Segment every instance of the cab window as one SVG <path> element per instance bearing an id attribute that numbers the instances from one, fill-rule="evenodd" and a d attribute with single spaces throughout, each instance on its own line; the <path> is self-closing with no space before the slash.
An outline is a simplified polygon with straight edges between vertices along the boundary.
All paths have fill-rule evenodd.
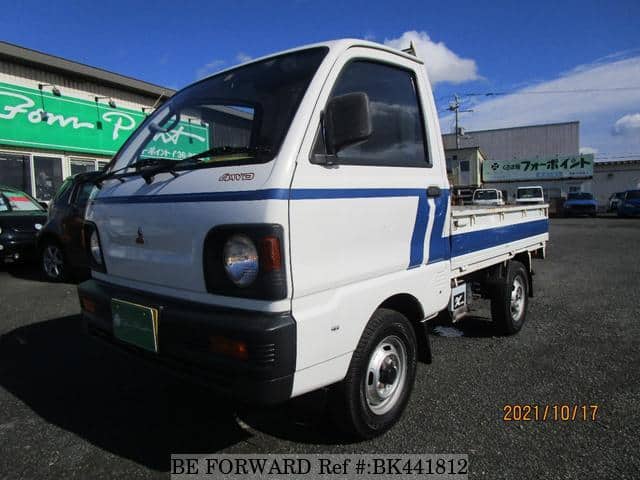
<path id="1" fill-rule="evenodd" d="M 360 92 L 366 93 L 369 99 L 373 130 L 372 135 L 366 140 L 344 148 L 337 153 L 339 164 L 406 167 L 426 167 L 430 166 L 423 119 L 417 92 L 415 77 L 411 71 L 384 64 L 361 60 L 357 60 L 348 64 L 341 73 L 331 94 L 331 98 L 349 93 Z"/>
<path id="2" fill-rule="evenodd" d="M 86 182 L 81 184 L 77 188 L 77 192 L 75 196 L 74 203 L 79 206 L 86 205 L 90 197 L 91 193 L 96 187 L 92 182 Z"/>
<path id="3" fill-rule="evenodd" d="M 71 178 L 66 179 L 58 190 L 53 199 L 54 204 L 58 205 L 68 203 L 70 194 L 72 189 L 70 188 L 73 182 Z"/>

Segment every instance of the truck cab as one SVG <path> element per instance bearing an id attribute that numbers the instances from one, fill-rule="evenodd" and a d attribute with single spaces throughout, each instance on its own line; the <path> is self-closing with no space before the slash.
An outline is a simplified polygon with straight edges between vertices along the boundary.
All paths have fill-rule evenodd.
<path id="1" fill-rule="evenodd" d="M 519 204 L 529 204 L 544 203 L 545 199 L 544 198 L 543 188 L 540 186 L 526 186 L 522 187 L 518 187 L 516 191 L 516 196 L 515 201 Z"/>
<path id="2" fill-rule="evenodd" d="M 156 110 L 125 143 L 101 178 L 87 209 L 83 238 L 92 263 L 92 279 L 78 286 L 87 332 L 113 346 L 229 392 L 241 400 L 272 405 L 323 387 L 330 387 L 341 427 L 362 438 L 380 434 L 395 424 L 407 404 L 419 361 L 431 361 L 427 329 L 428 321 L 447 309 L 456 320 L 468 310 L 472 284 L 481 284 L 493 303 L 495 319 L 506 333 L 516 333 L 524 323 L 531 286 L 531 258 L 543 255 L 547 237 L 547 206 L 520 207 L 507 212 L 488 209 L 472 213 L 452 209 L 437 113 L 424 64 L 414 55 L 362 40 L 341 40 L 287 51 L 220 72 L 183 89 Z"/>
<path id="3" fill-rule="evenodd" d="M 477 205 L 497 205 L 497 206 L 505 204 L 502 191 L 495 189 L 478 189 L 474 191 L 472 204 Z"/>

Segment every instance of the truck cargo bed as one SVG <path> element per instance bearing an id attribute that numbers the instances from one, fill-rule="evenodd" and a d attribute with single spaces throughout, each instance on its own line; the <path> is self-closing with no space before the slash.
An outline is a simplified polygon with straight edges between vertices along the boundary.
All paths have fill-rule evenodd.
<path id="1" fill-rule="evenodd" d="M 548 204 L 533 205 L 475 206 L 452 206 L 450 231 L 451 263 L 452 276 L 463 275 L 509 259 L 522 252 L 541 251 L 542 255 L 548 238 Z"/>

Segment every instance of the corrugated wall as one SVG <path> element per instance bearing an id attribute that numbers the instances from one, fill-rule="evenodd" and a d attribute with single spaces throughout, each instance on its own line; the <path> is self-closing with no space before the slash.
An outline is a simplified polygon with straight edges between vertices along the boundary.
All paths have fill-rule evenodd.
<path id="1" fill-rule="evenodd" d="M 113 98 L 119 106 L 139 111 L 143 107 L 148 107 L 156 103 L 157 97 L 151 97 L 92 82 L 81 78 L 77 78 L 37 69 L 25 65 L 9 62 L 5 60 L 0 60 L 0 82 L 8 83 L 29 88 L 37 89 L 39 83 L 47 83 L 56 85 L 60 88 L 62 95 L 93 101 L 95 96 L 104 96 Z"/>
<path id="2" fill-rule="evenodd" d="M 507 160 L 515 158 L 528 158 L 560 154 L 579 154 L 579 122 L 566 123 L 480 131 L 466 132 L 460 139 L 460 147 L 479 147 L 489 160 Z M 455 148 L 456 141 L 454 134 L 445 134 L 443 138 L 445 149 Z"/>

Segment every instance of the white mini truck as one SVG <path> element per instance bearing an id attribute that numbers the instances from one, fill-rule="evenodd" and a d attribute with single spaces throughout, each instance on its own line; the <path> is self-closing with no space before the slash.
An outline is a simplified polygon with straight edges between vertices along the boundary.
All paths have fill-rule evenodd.
<path id="1" fill-rule="evenodd" d="M 548 236 L 548 206 L 452 207 L 440 129 L 431 89 L 423 63 L 411 54 L 362 40 L 341 40 L 287 51 L 226 70 L 181 90 L 154 111 L 122 147 L 97 185 L 87 210 L 83 236 L 92 264 L 92 278 L 78 287 L 87 332 L 115 346 L 232 393 L 238 399 L 266 404 L 278 403 L 327 386 L 342 427 L 360 437 L 372 437 L 391 427 L 403 413 L 414 384 L 417 361 L 431 362 L 426 322 L 447 309 L 455 322 L 467 313 L 473 294 L 490 298 L 494 322 L 508 335 L 522 327 L 532 287 L 532 257 L 543 257 Z"/>

